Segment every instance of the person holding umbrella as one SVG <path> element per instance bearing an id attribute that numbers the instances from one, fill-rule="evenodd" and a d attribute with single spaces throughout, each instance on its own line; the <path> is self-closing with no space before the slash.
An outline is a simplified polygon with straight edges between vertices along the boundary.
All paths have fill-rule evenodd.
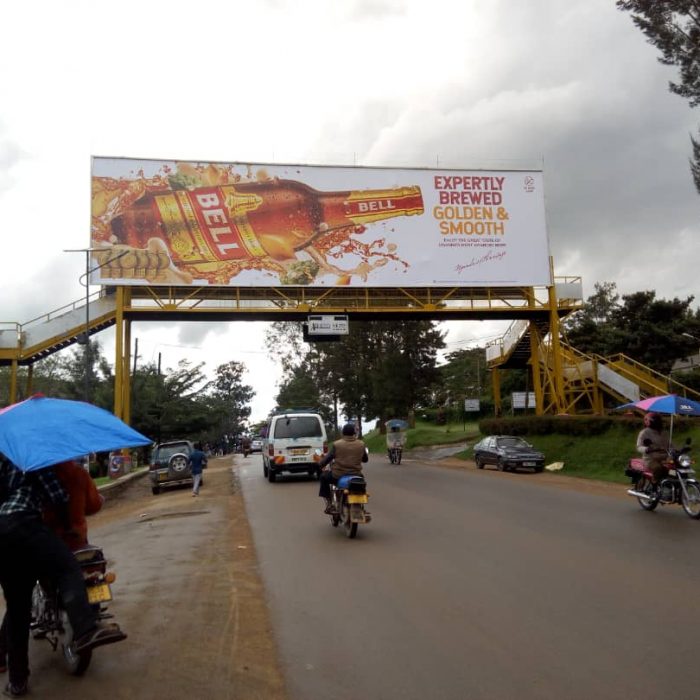
<path id="1" fill-rule="evenodd" d="M 81 570 L 67 545 L 43 522 L 42 513 L 45 506 L 51 506 L 59 512 L 66 528 L 70 529 L 67 494 L 58 480 L 53 467 L 48 467 L 29 472 L 22 471 L 0 453 L 0 581 L 6 601 L 9 681 L 3 692 L 8 697 L 20 697 L 27 693 L 29 671 L 28 648 L 32 590 L 38 578 L 55 582 L 74 632 L 74 648 L 78 652 L 123 640 L 126 636 L 117 625 L 98 622 L 95 611 L 89 603 Z"/>
<path id="2" fill-rule="evenodd" d="M 636 445 L 637 451 L 641 453 L 646 467 L 652 471 L 656 484 L 660 483 L 668 474 L 668 470 L 666 466 L 668 451 L 671 446 L 669 434 L 663 430 L 663 423 L 660 413 L 650 412 L 644 415 L 644 427 L 638 434 Z"/>

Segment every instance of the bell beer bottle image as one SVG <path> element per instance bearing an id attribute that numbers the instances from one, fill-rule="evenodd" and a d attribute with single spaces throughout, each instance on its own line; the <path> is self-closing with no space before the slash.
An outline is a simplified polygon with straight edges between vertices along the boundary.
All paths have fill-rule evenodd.
<path id="1" fill-rule="evenodd" d="M 330 192 L 320 192 L 298 181 L 286 180 L 273 180 L 260 183 L 242 183 L 159 192 L 143 196 L 110 223 L 112 235 L 117 242 L 137 248 L 145 248 L 150 239 L 159 238 L 165 242 L 176 265 L 198 265 L 225 262 L 240 262 L 268 256 L 277 261 L 289 260 L 321 235 L 395 217 L 422 214 L 424 210 L 421 190 L 416 185 L 391 189 Z"/>

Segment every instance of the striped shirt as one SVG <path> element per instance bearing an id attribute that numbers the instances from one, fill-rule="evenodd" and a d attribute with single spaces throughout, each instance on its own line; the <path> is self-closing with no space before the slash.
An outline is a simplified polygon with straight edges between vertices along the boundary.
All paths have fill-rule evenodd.
<path id="1" fill-rule="evenodd" d="M 58 480 L 53 468 L 49 467 L 31 472 L 23 472 L 8 461 L 3 459 L 0 463 L 0 517 L 21 513 L 41 515 L 44 506 L 49 504 L 58 506 L 68 502 L 68 496 Z"/>

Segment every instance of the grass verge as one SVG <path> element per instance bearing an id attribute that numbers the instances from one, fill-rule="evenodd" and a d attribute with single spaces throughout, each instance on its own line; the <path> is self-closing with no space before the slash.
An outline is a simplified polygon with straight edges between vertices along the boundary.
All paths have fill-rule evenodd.
<path id="1" fill-rule="evenodd" d="M 630 458 L 638 456 L 635 448 L 636 434 L 617 426 L 603 434 L 592 436 L 576 436 L 559 434 L 524 436 L 528 441 L 545 454 L 546 464 L 563 461 L 564 467 L 560 473 L 569 476 L 626 484 L 629 480 L 623 473 Z M 407 431 L 407 448 L 451 443 L 464 441 L 467 448 L 454 456 L 459 459 L 473 460 L 473 445 L 482 438 L 476 423 L 459 424 L 447 426 L 435 426 L 417 421 L 416 428 Z M 365 440 L 373 454 L 386 450 L 385 436 L 373 430 Z M 688 436 L 696 447 L 700 444 L 700 424 L 685 432 L 674 435 L 674 444 L 681 445 Z"/>

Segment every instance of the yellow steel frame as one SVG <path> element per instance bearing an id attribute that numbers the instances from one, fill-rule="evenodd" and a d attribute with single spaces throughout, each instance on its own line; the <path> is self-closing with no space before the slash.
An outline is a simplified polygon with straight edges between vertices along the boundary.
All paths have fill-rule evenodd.
<path id="1" fill-rule="evenodd" d="M 90 321 L 91 331 L 115 324 L 115 380 L 114 413 L 128 423 L 131 415 L 130 362 L 131 323 L 141 320 L 177 321 L 182 320 L 222 321 L 227 320 L 305 320 L 308 314 L 344 314 L 357 319 L 381 318 L 401 320 L 422 318 L 434 320 L 508 320 L 517 319 L 548 321 L 551 328 L 558 329 L 559 318 L 580 306 L 580 300 L 557 300 L 553 287 L 408 287 L 374 288 L 339 287 L 326 288 L 310 287 L 278 288 L 120 286 L 109 290 L 115 300 L 114 310 Z M 16 348 L 0 348 L 0 364 L 11 365 L 11 402 L 17 399 L 17 368 L 22 365 L 32 366 L 33 362 L 75 341 L 85 330 L 85 324 L 80 324 L 61 335 L 46 340 L 32 347 L 24 347 L 21 324 L 17 324 L 19 341 Z M 538 410 L 546 410 L 544 390 L 535 384 Z M 561 372 L 561 362 L 555 362 L 554 384 L 561 393 L 563 384 L 556 374 Z M 500 407 L 498 371 L 494 370 L 494 398 Z M 564 404 L 560 392 L 555 399 L 556 408 Z M 533 345 L 533 357 L 537 356 L 537 347 Z"/>

